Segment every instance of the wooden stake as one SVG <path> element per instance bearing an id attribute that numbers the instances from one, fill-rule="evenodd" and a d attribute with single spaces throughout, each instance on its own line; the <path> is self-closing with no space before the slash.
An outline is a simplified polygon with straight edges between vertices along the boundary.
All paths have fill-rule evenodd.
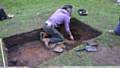
<path id="1" fill-rule="evenodd" d="M 4 68 L 6 68 L 5 56 L 4 53 L 3 48 L 2 39 L 0 37 L 0 44 L 2 57 Z"/>

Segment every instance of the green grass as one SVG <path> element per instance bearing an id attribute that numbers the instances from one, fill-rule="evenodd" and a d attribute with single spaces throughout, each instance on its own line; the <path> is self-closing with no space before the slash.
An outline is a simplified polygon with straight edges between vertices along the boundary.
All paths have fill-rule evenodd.
<path id="1" fill-rule="evenodd" d="M 111 45 L 119 46 L 120 42 L 119 43 L 120 37 L 112 35 L 111 35 L 107 32 L 109 29 L 113 29 L 115 25 L 116 25 L 118 20 L 118 16 L 120 16 L 120 6 L 116 6 L 114 2 L 111 0 L 0 0 L 0 5 L 2 5 L 5 9 L 7 13 L 11 13 L 15 15 L 16 16 L 12 19 L 8 20 L 0 21 L 0 37 L 2 38 L 7 37 L 12 35 L 29 31 L 39 28 L 43 25 L 44 21 L 58 8 L 62 5 L 67 4 L 72 4 L 74 7 L 74 11 L 72 15 L 80 20 L 101 31 L 103 34 L 97 38 L 98 41 L 106 46 Z M 92 62 L 88 55 L 86 53 L 82 53 L 83 58 L 79 58 L 75 53 L 74 50 L 72 50 L 67 53 L 65 53 L 55 58 L 50 60 L 47 63 L 47 61 L 43 64 L 42 65 L 78 65 L 92 65 Z M 80 17 L 77 13 L 77 10 L 80 8 L 84 8 L 88 10 L 88 16 L 84 17 Z"/>

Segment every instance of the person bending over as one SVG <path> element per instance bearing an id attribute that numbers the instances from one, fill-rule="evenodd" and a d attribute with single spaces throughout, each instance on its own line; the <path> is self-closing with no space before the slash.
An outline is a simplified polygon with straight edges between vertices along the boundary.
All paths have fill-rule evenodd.
<path id="1" fill-rule="evenodd" d="M 64 42 L 64 38 L 62 34 L 55 28 L 59 28 L 57 27 L 61 28 L 60 27 L 59 25 L 64 24 L 65 30 L 69 36 L 71 40 L 74 40 L 74 38 L 70 30 L 70 20 L 73 6 L 72 8 L 72 5 L 65 5 L 55 11 L 48 19 L 45 23 L 44 28 L 43 26 L 43 30 L 50 36 L 47 38 L 43 38 L 42 41 L 44 41 L 45 45 L 48 46 L 50 42 L 51 43 L 57 43 Z"/>

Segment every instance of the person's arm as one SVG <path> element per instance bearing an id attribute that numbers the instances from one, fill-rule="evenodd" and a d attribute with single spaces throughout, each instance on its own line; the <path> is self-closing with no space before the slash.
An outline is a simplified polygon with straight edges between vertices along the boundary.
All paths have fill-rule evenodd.
<path id="1" fill-rule="evenodd" d="M 66 31 L 69 35 L 71 40 L 74 40 L 74 38 L 70 30 L 70 18 L 71 17 L 67 16 L 65 18 L 65 27 Z"/>

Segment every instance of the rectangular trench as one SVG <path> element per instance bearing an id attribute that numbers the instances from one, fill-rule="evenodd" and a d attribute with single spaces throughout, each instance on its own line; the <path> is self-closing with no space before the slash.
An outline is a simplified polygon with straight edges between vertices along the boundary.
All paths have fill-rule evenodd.
<path id="1" fill-rule="evenodd" d="M 45 48 L 44 44 L 41 42 L 39 38 L 40 38 L 39 34 L 41 30 L 42 29 L 37 29 L 29 32 L 19 34 L 4 38 L 3 39 L 4 46 L 5 46 L 7 50 L 5 51 L 7 55 L 7 58 L 8 66 L 27 66 L 34 67 L 39 64 L 43 63 L 43 62 L 60 55 L 61 54 L 63 53 L 56 53 Z M 87 25 L 75 18 L 72 18 L 71 21 L 70 25 L 72 33 L 75 38 L 75 41 L 70 41 L 68 36 L 64 29 L 64 27 L 65 26 L 61 25 L 62 28 L 58 28 L 59 31 L 64 35 L 65 39 L 66 39 L 64 44 L 66 45 L 66 51 L 70 50 L 77 46 L 78 45 L 83 41 L 91 39 L 99 36 L 100 34 L 101 36 L 101 32 L 98 31 Z"/>

